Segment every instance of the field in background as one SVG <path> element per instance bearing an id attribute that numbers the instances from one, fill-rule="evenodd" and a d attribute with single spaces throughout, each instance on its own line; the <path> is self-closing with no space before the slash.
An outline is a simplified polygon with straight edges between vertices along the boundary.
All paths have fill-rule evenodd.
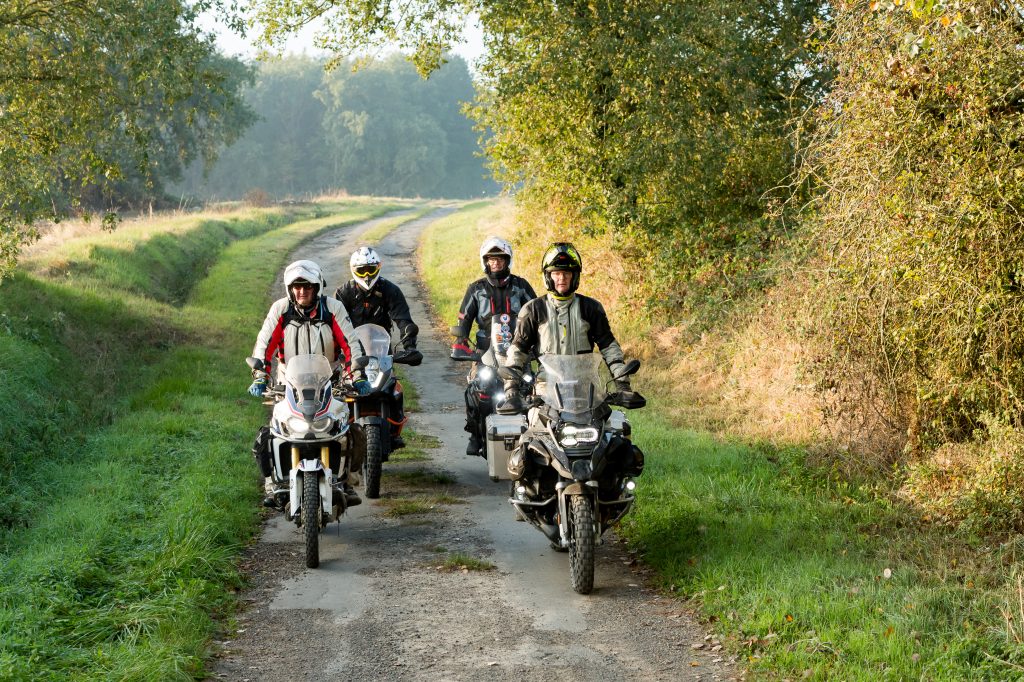
<path id="1" fill-rule="evenodd" d="M 1006 679 L 1024 670 L 1020 615 L 1023 604 L 1014 568 L 1021 546 L 1016 542 L 1000 546 L 966 545 L 867 489 L 810 475 L 803 467 L 808 453 L 799 448 L 725 441 L 719 435 L 680 428 L 682 420 L 701 423 L 701 395 L 726 395 L 729 378 L 706 376 L 706 393 L 692 385 L 692 369 L 703 362 L 711 375 L 729 350 L 738 361 L 763 359 L 762 369 L 750 370 L 748 381 L 757 382 L 757 372 L 782 371 L 799 353 L 778 342 L 770 304 L 752 316 L 750 332 L 728 334 L 737 346 L 726 350 L 708 338 L 696 346 L 701 353 L 722 355 L 693 360 L 684 350 L 693 348 L 630 305 L 623 280 L 628 270 L 610 243 L 599 237 L 574 240 L 584 254 L 583 292 L 604 302 L 616 334 L 629 355 L 643 356 L 646 365 L 634 384 L 649 397 L 649 408 L 629 413 L 637 443 L 647 454 L 647 469 L 639 481 L 638 505 L 619 531 L 656 572 L 658 584 L 696 606 L 711 633 L 758 675 L 771 679 L 913 680 Z M 452 323 L 466 285 L 479 276 L 477 248 L 486 234 L 499 233 L 516 243 L 515 273 L 528 277 L 539 292 L 544 291 L 538 268 L 543 247 L 560 236 L 519 220 L 509 204 L 475 205 L 433 225 L 422 237 L 421 270 L 445 329 Z M 702 419 L 720 433 L 734 426 L 739 411 L 735 402 Z M 770 411 L 781 407 L 764 404 L 762 415 L 774 424 Z M 767 300 L 784 301 L 786 292 L 777 292 Z M 800 426 L 797 442 L 812 430 Z M 752 396 L 765 388 L 750 385 Z"/>

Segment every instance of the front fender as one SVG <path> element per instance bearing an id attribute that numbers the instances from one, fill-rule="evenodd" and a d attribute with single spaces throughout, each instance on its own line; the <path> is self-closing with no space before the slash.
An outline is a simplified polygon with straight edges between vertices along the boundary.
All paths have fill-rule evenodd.
<path id="1" fill-rule="evenodd" d="M 314 475 L 319 476 L 319 485 L 322 503 L 325 507 L 325 511 L 330 512 L 330 506 L 331 498 L 328 478 L 320 460 L 300 459 L 298 467 L 292 469 L 290 473 L 290 504 L 289 508 L 290 518 L 295 519 L 301 511 L 302 489 L 302 480 L 305 475 Z"/>

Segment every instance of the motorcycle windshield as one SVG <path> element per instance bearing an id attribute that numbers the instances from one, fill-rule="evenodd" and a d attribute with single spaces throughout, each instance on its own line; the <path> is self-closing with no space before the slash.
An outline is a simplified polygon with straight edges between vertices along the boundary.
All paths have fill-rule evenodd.
<path id="1" fill-rule="evenodd" d="M 296 355 L 287 362 L 285 370 L 285 381 L 294 391 L 297 409 L 304 414 L 311 415 L 317 413 L 329 395 L 328 391 L 332 374 L 332 368 L 326 357 L 320 354 Z"/>
<path id="2" fill-rule="evenodd" d="M 391 337 L 387 330 L 377 324 L 364 324 L 355 329 L 355 344 L 352 344 L 353 357 L 364 355 L 380 359 L 384 358 L 390 354 Z"/>
<path id="3" fill-rule="evenodd" d="M 599 376 L 600 355 L 592 353 L 575 355 L 544 355 L 539 359 L 544 380 L 544 401 L 561 412 L 573 416 L 572 421 L 589 422 L 590 413 L 603 402 L 605 396 L 604 383 Z"/>

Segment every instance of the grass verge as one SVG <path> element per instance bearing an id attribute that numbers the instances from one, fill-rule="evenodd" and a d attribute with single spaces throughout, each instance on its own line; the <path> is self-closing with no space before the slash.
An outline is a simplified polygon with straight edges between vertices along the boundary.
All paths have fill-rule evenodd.
<path id="1" fill-rule="evenodd" d="M 0 378 L 17 389 L 0 401 L 0 494 L 6 510 L 0 521 L 0 680 L 122 679 L 190 680 L 202 676 L 203 658 L 218 617 L 232 607 L 232 591 L 240 585 L 233 558 L 258 524 L 258 477 L 246 450 L 264 413 L 256 402 L 242 399 L 249 377 L 242 362 L 266 309 L 266 295 L 290 248 L 331 226 L 380 215 L 394 205 L 352 201 L 287 212 L 244 213 L 215 220 L 199 219 L 118 236 L 120 244 L 46 251 L 0 289 Z"/>
<path id="2" fill-rule="evenodd" d="M 496 569 L 496 565 L 486 560 L 459 553 L 452 553 L 437 568 L 442 570 L 467 572 L 472 571 L 490 571 Z"/>
<path id="3" fill-rule="evenodd" d="M 635 441 L 647 454 L 647 470 L 639 480 L 638 503 L 619 531 L 655 571 L 661 587 L 697 605 L 706 623 L 755 675 L 768 679 L 907 680 L 1021 679 L 1024 675 L 1024 576 L 1019 559 L 1024 546 L 1019 538 L 997 546 L 952 533 L 926 522 L 884 493 L 808 472 L 803 465 L 805 453 L 731 443 L 676 426 L 662 418 L 677 397 L 669 391 L 649 396 L 649 408 L 630 414 Z M 504 222 L 500 205 L 474 205 L 435 224 L 424 234 L 420 249 L 421 268 L 436 312 L 450 325 L 467 282 L 478 276 L 476 248 L 482 235 Z M 614 330 L 631 329 L 630 320 L 611 319 Z"/>

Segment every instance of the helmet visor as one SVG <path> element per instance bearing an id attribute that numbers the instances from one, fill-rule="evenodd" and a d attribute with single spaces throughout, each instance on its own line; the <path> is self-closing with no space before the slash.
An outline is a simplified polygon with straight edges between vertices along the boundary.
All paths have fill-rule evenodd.
<path id="1" fill-rule="evenodd" d="M 375 276 L 380 270 L 380 264 L 368 264 L 355 267 L 353 271 L 356 276 L 362 278 L 367 278 Z"/>

